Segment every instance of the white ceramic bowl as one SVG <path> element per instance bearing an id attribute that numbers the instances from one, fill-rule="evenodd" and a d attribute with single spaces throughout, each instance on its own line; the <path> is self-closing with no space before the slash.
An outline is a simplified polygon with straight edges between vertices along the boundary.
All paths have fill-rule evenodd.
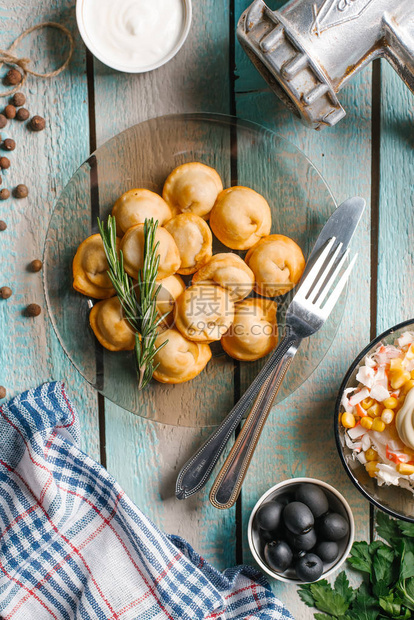
<path id="1" fill-rule="evenodd" d="M 181 0 L 184 8 L 184 17 L 180 36 L 176 44 L 167 55 L 163 56 L 160 60 L 144 68 L 140 67 L 135 68 L 127 67 L 114 61 L 108 56 L 103 55 L 97 48 L 95 43 L 90 36 L 85 22 L 83 9 L 85 4 L 89 0 L 76 0 L 76 16 L 78 28 L 84 43 L 96 58 L 106 65 L 116 70 L 127 73 L 145 73 L 158 68 L 170 61 L 176 55 L 183 45 L 188 35 L 190 29 L 192 17 L 192 5 L 191 0 Z"/>
<path id="2" fill-rule="evenodd" d="M 325 569 L 321 577 L 325 578 L 338 569 L 345 561 L 353 544 L 355 528 L 353 516 L 349 505 L 345 499 L 335 488 L 323 481 L 311 478 L 294 478 L 283 481 L 277 484 L 271 488 L 264 494 L 260 498 L 253 509 L 248 524 L 248 540 L 250 548 L 254 558 L 262 570 L 272 577 L 286 583 L 295 584 L 303 584 L 304 582 L 296 579 L 293 569 L 288 569 L 283 573 L 278 573 L 272 570 L 266 563 L 260 551 L 260 545 L 258 529 L 254 522 L 255 516 L 257 511 L 261 505 L 277 498 L 282 495 L 293 493 L 296 487 L 303 483 L 310 483 L 319 486 L 326 494 L 328 498 L 330 508 L 337 512 L 346 518 L 349 524 L 349 533 L 346 539 L 339 541 L 339 553 L 338 557 L 334 562 L 325 564 Z"/>

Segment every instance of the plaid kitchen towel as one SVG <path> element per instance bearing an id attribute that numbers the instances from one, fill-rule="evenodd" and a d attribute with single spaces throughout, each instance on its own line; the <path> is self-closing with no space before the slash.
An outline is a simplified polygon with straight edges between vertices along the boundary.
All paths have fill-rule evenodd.
<path id="1" fill-rule="evenodd" d="M 282 620 L 293 618 L 274 596 L 265 580 L 253 568 L 239 567 L 220 573 L 204 561 L 184 540 L 163 534 L 132 502 L 106 470 L 80 450 L 78 420 L 62 383 L 47 384 L 16 397 L 0 409 L 0 613 L 3 620 L 66 620 L 77 619 L 100 620 L 231 620 Z"/>

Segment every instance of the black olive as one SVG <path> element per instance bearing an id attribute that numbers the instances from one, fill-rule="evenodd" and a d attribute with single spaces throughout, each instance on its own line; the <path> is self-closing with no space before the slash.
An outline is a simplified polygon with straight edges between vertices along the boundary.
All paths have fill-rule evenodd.
<path id="1" fill-rule="evenodd" d="M 329 563 L 333 562 L 337 558 L 339 554 L 339 548 L 337 543 L 333 541 L 323 541 L 318 543 L 314 550 L 315 554 L 321 558 L 324 562 Z"/>
<path id="2" fill-rule="evenodd" d="M 291 565 L 293 558 L 293 554 L 288 544 L 283 541 L 274 541 L 267 544 L 264 550 L 264 554 L 265 560 L 271 569 L 277 572 L 283 572 Z"/>
<path id="3" fill-rule="evenodd" d="M 300 502 L 294 501 L 286 506 L 283 511 L 283 520 L 285 525 L 292 533 L 297 535 L 306 533 L 308 531 L 314 526 L 314 517 L 308 506 Z"/>
<path id="4" fill-rule="evenodd" d="M 289 544 L 293 549 L 297 550 L 310 551 L 315 545 L 317 541 L 317 537 L 314 528 L 303 534 L 295 535 L 287 530 L 286 533 L 286 539 Z"/>
<path id="5" fill-rule="evenodd" d="M 299 580 L 306 582 L 313 582 L 318 580 L 321 576 L 323 572 L 323 562 L 316 554 L 309 553 L 299 559 L 295 564 L 296 574 Z"/>
<path id="6" fill-rule="evenodd" d="M 321 539 L 328 541 L 337 541 L 342 539 L 349 533 L 349 526 L 347 520 L 341 515 L 337 513 L 328 513 L 321 518 L 318 525 L 318 533 Z"/>
<path id="7" fill-rule="evenodd" d="M 256 522 L 261 529 L 271 531 L 276 530 L 279 526 L 283 509 L 283 505 L 275 501 L 271 501 L 260 506 L 256 513 Z"/>
<path id="8" fill-rule="evenodd" d="M 304 483 L 299 485 L 296 491 L 295 496 L 296 501 L 301 502 L 307 505 L 311 511 L 315 519 L 328 512 L 329 508 L 328 498 L 320 487 L 311 483 Z"/>
<path id="9" fill-rule="evenodd" d="M 272 531 L 268 530 L 259 529 L 259 537 L 262 542 L 269 542 L 273 541 L 278 540 L 282 538 L 279 530 Z"/>

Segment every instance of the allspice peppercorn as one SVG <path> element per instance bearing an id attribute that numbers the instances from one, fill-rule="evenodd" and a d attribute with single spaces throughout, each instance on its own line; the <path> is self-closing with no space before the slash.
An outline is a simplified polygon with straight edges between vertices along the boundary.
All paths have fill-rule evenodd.
<path id="1" fill-rule="evenodd" d="M 26 99 L 25 95 L 21 92 L 18 92 L 14 94 L 11 100 L 11 103 L 16 107 L 20 107 L 24 105 L 26 101 Z"/>
<path id="2" fill-rule="evenodd" d="M 41 271 L 43 264 L 41 260 L 37 259 L 34 259 L 30 264 L 30 271 L 35 272 L 35 273 Z"/>
<path id="3" fill-rule="evenodd" d="M 0 168 L 2 169 L 6 169 L 10 168 L 10 160 L 6 157 L 2 156 L 4 157 L 0 157 Z"/>
<path id="4" fill-rule="evenodd" d="M 7 299 L 11 297 L 12 295 L 12 291 L 9 287 L 5 286 L 0 288 L 0 297 L 3 299 Z"/>
<path id="5" fill-rule="evenodd" d="M 7 229 L 7 225 L 5 221 L 0 220 L 0 231 L 2 232 L 6 230 Z"/>
<path id="6" fill-rule="evenodd" d="M 7 200 L 9 197 L 10 199 L 10 192 L 8 189 L 4 188 L 0 191 L 0 200 Z"/>
<path id="7" fill-rule="evenodd" d="M 6 116 L 4 114 L 0 114 L 0 129 L 4 129 L 2 128 L 6 127 L 8 121 L 7 120 Z"/>
<path id="8" fill-rule="evenodd" d="M 26 198 L 28 195 L 29 191 L 26 185 L 22 184 L 20 184 L 14 189 L 13 193 L 14 197 L 19 199 Z"/>
<path id="9" fill-rule="evenodd" d="M 16 109 L 13 105 L 9 104 L 4 108 L 4 112 L 3 112 L 7 119 L 14 119 L 16 115 Z"/>
<path id="10" fill-rule="evenodd" d="M 5 387 L 1 386 L 0 387 L 0 399 L 4 399 L 6 396 L 7 392 Z"/>
<path id="11" fill-rule="evenodd" d="M 6 84 L 11 85 L 16 85 L 21 83 L 22 79 L 22 74 L 17 69 L 13 68 L 6 73 L 5 80 Z"/>
<path id="12" fill-rule="evenodd" d="M 25 108 L 21 108 L 17 111 L 16 116 L 16 120 L 21 121 L 27 121 L 30 115 L 29 111 Z"/>
<path id="13" fill-rule="evenodd" d="M 41 313 L 41 308 L 38 304 L 32 303 L 26 307 L 26 315 L 32 317 L 36 317 L 40 315 Z"/>
<path id="14" fill-rule="evenodd" d="M 46 125 L 46 123 L 45 119 L 37 115 L 36 115 L 32 117 L 30 124 L 32 131 L 38 132 L 44 130 Z"/>
<path id="15" fill-rule="evenodd" d="M 15 150 L 16 146 L 16 142 L 12 139 L 10 138 L 8 138 L 3 141 L 2 146 L 3 150 L 10 151 L 11 151 Z"/>

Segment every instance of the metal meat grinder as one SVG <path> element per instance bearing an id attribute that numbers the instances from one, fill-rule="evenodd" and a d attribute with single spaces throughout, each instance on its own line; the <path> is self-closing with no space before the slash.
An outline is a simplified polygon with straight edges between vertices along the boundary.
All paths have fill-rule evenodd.
<path id="1" fill-rule="evenodd" d="M 336 124 L 346 114 L 337 97 L 338 92 L 354 74 L 378 57 L 385 57 L 410 89 L 414 92 L 414 0 L 291 0 L 278 11 L 273 11 L 261 0 L 255 0 L 239 19 L 237 34 L 242 46 L 256 67 L 279 97 L 305 124 L 318 130 Z"/>

